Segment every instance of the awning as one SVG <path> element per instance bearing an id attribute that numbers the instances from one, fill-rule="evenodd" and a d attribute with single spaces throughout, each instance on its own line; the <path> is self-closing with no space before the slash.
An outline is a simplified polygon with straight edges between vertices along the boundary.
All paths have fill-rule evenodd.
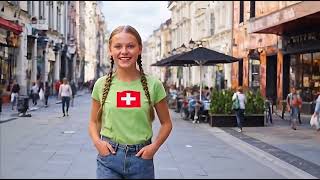
<path id="1" fill-rule="evenodd" d="M 0 27 L 2 27 L 15 33 L 16 34 L 20 34 L 23 30 L 22 31 L 22 26 L 19 25 L 10 21 L 0 17 Z"/>
<path id="2" fill-rule="evenodd" d="M 280 10 L 267 15 L 251 19 L 249 22 L 248 33 L 254 33 L 275 34 L 281 36 L 285 35 L 287 36 L 291 36 L 304 33 L 313 32 L 320 32 L 320 1 L 304 1 L 284 8 Z"/>

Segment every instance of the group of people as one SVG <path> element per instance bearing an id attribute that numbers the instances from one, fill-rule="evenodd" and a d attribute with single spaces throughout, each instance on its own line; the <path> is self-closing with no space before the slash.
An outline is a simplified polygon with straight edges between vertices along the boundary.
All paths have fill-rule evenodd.
<path id="1" fill-rule="evenodd" d="M 208 112 L 210 105 L 211 94 L 212 88 L 205 87 L 202 93 L 201 100 L 199 94 L 199 89 L 185 88 L 179 91 L 178 91 L 173 84 L 169 89 L 169 104 L 175 103 L 176 112 L 184 111 L 184 119 L 191 119 L 193 123 L 199 123 L 201 115 L 208 115 Z M 300 113 L 302 105 L 302 99 L 299 94 L 296 90 L 296 88 L 292 87 L 291 92 L 287 95 L 286 102 L 286 108 L 290 115 L 290 121 L 292 130 L 297 130 L 297 125 L 298 119 L 301 124 Z M 236 115 L 237 124 L 238 132 L 242 132 L 243 124 L 245 117 L 244 115 L 245 111 L 245 107 L 247 100 L 242 86 L 239 86 L 234 94 L 233 93 L 232 99 L 233 103 L 238 103 L 238 108 L 233 109 Z M 316 101 L 316 105 L 313 116 L 317 118 L 320 123 L 320 93 Z"/>
<path id="2" fill-rule="evenodd" d="M 293 130 L 297 130 L 297 122 L 300 118 L 299 116 L 302 106 L 302 99 L 301 97 L 297 92 L 295 87 L 291 87 L 291 92 L 287 95 L 286 100 L 286 106 L 287 110 L 290 114 L 290 121 L 291 127 Z M 242 123 L 244 120 L 244 112 L 245 110 L 246 98 L 243 92 L 243 89 L 244 88 L 240 87 L 236 90 L 238 91 L 233 95 L 232 100 L 234 101 L 238 101 L 239 105 L 239 108 L 235 109 L 238 128 L 239 128 L 239 132 L 242 132 Z M 320 124 L 320 93 L 316 101 L 316 104 L 313 116 L 317 118 L 318 123 Z M 320 127 L 318 127 L 317 131 L 320 131 Z"/>
<path id="3" fill-rule="evenodd" d="M 62 101 L 62 110 L 63 116 L 69 115 L 69 110 L 70 100 L 71 102 L 71 106 L 73 106 L 74 102 L 75 94 L 76 96 L 77 89 L 74 83 L 69 84 L 67 78 L 64 78 L 62 83 L 58 80 L 54 85 L 55 90 L 57 99 L 61 99 Z M 52 93 L 51 88 L 48 82 L 42 83 L 44 82 L 38 81 L 37 82 L 33 82 L 31 87 L 29 91 L 29 96 L 31 100 L 32 98 L 32 104 L 35 106 L 39 105 L 38 104 L 38 100 L 42 101 L 44 105 L 44 107 L 48 107 L 48 101 L 49 97 Z M 20 86 L 15 79 L 7 87 L 6 91 L 10 92 L 10 97 L 11 109 L 14 110 L 18 110 L 18 98 L 20 94 Z M 2 98 L 0 98 L 0 114 L 2 111 Z M 3 91 L 3 87 L 1 85 L 0 95 L 2 95 Z"/>
<path id="4" fill-rule="evenodd" d="M 287 107 L 286 107 L 288 112 L 290 113 L 291 127 L 292 129 L 296 130 L 297 128 L 297 124 L 298 120 L 299 120 L 301 124 L 300 115 L 300 114 L 302 106 L 302 99 L 294 86 L 293 88 L 292 86 L 291 91 L 287 96 L 286 101 Z M 317 121 L 316 123 L 320 124 L 320 93 L 318 93 L 318 96 L 315 102 L 316 102 L 316 105 L 312 117 L 316 117 Z M 320 131 L 320 126 L 318 126 L 317 130 Z"/>
<path id="5" fill-rule="evenodd" d="M 63 78 L 62 84 L 60 81 L 56 81 L 54 85 L 55 90 L 57 99 L 61 99 L 62 101 L 62 109 L 63 117 L 68 116 L 69 116 L 69 112 L 70 100 L 71 102 L 71 106 L 75 105 L 74 104 L 74 100 L 77 90 L 75 83 L 72 82 L 70 85 L 69 82 L 67 78 Z M 32 99 L 33 105 L 37 105 L 37 99 L 44 100 L 45 107 L 48 107 L 48 99 L 51 92 L 48 82 L 47 81 L 43 87 L 43 83 L 36 83 L 34 82 L 31 88 L 30 93 Z"/>
<path id="6" fill-rule="evenodd" d="M 209 89 L 206 85 L 202 91 L 201 99 L 200 96 L 200 91 L 199 87 L 191 87 L 193 88 L 187 87 L 185 88 L 181 87 L 178 91 L 175 85 L 171 85 L 168 91 L 168 100 L 170 107 L 175 108 L 175 112 L 182 113 L 185 120 L 192 120 L 193 123 L 200 123 L 201 120 L 206 120 L 206 118 L 202 118 L 207 116 L 209 111 L 210 105 L 211 94 L 212 88 Z"/>

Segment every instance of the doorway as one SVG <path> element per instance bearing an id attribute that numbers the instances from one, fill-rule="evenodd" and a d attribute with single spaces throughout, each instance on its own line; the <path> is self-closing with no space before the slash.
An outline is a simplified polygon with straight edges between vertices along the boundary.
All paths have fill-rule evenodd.
<path id="1" fill-rule="evenodd" d="M 272 99 L 273 103 L 276 103 L 277 97 L 277 56 L 275 55 L 271 56 L 267 56 L 267 60 L 266 75 L 266 96 L 268 99 Z"/>

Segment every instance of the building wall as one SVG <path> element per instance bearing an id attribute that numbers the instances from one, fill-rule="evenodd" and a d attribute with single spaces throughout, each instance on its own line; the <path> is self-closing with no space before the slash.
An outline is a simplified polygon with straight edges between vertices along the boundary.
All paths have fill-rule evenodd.
<path id="1" fill-rule="evenodd" d="M 243 22 L 239 23 L 240 13 L 240 2 L 234 2 L 233 37 L 234 41 L 233 48 L 233 56 L 243 59 L 243 84 L 242 84 L 245 88 L 249 88 L 249 60 L 250 55 L 259 50 L 260 59 L 265 59 L 265 56 L 272 55 L 276 54 L 277 50 L 276 49 L 278 39 L 276 35 L 264 34 L 249 34 L 247 30 L 250 17 L 250 1 L 244 1 L 244 18 Z M 279 8 L 279 1 L 272 1 L 268 2 L 262 1 L 256 1 L 256 17 L 269 13 L 278 8 Z M 238 76 L 239 72 L 238 67 L 238 63 L 232 63 L 232 88 L 235 88 L 239 85 L 238 82 L 239 77 Z M 265 75 L 263 75 L 266 67 L 265 61 L 261 61 L 260 64 L 262 73 L 260 79 L 261 86 L 260 87 L 262 94 L 265 94 Z"/>

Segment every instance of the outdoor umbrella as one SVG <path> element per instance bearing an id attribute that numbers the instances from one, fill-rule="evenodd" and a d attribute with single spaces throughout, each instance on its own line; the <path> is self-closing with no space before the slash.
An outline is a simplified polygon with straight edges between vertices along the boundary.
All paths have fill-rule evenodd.
<path id="1" fill-rule="evenodd" d="M 211 49 L 206 48 L 202 47 L 198 47 L 189 51 L 174 57 L 172 55 L 171 58 L 166 60 L 165 64 L 169 66 L 183 66 L 185 65 L 200 66 L 200 97 L 201 99 L 202 83 L 202 66 L 206 66 L 225 63 L 230 63 L 237 62 L 239 59 L 233 57 L 222 53 L 220 53 Z"/>
<path id="2" fill-rule="evenodd" d="M 185 65 L 180 63 L 176 64 L 171 62 L 171 61 L 180 56 L 184 54 L 183 53 L 181 54 L 176 54 L 171 56 L 158 61 L 150 66 L 183 66 Z"/>

